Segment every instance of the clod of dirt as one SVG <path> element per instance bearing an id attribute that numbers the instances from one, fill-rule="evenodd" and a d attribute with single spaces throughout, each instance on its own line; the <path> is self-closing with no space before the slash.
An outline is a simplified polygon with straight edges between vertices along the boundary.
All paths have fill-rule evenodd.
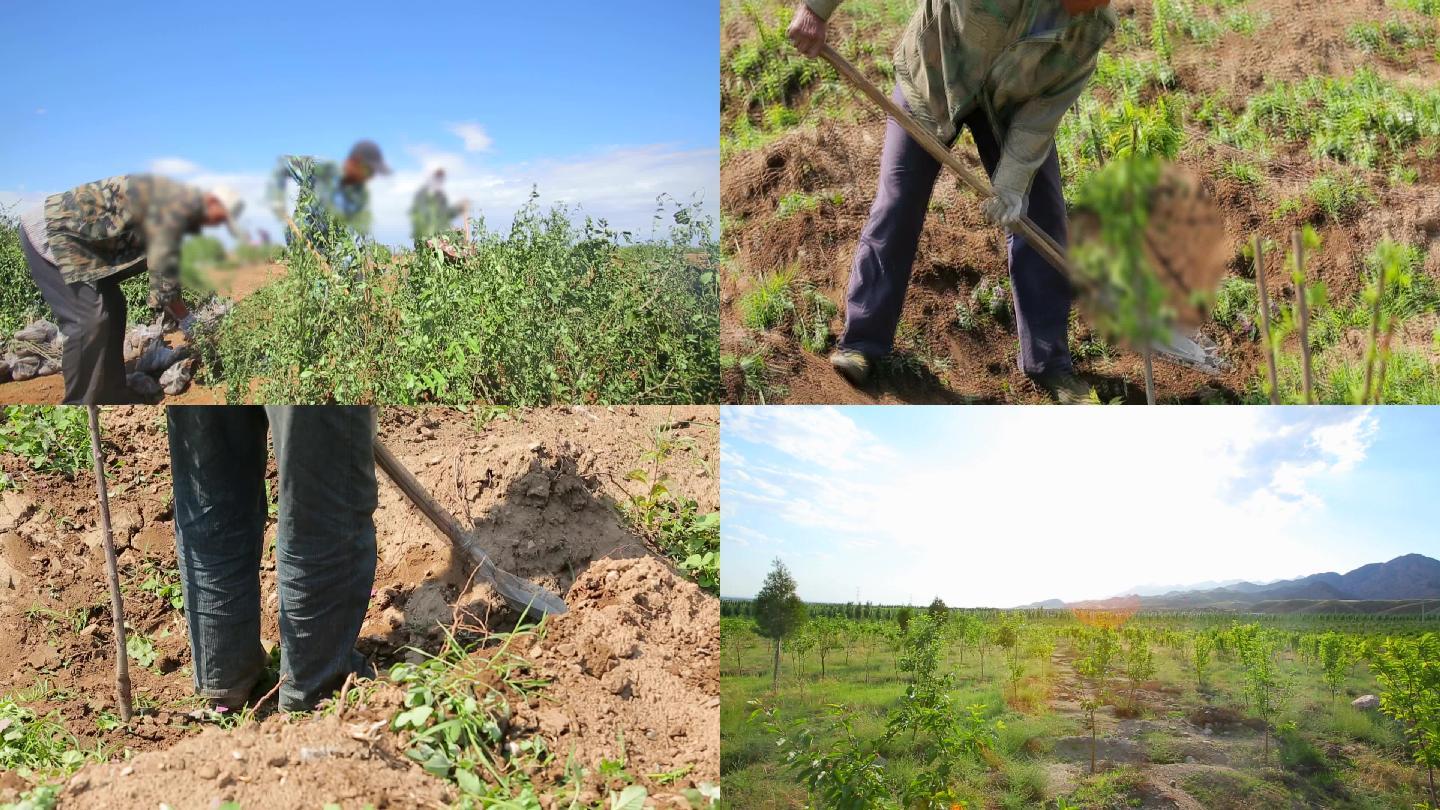
<path id="1" fill-rule="evenodd" d="M 718 602 L 653 558 L 598 562 L 576 581 L 566 597 L 571 611 L 553 620 L 544 638 L 530 652 L 540 673 L 553 681 L 544 693 L 564 700 L 563 704 L 520 710 L 517 721 L 540 730 L 561 762 L 573 753 L 580 762 L 626 761 L 629 772 L 636 775 L 667 772 L 692 765 L 686 780 L 718 782 L 719 738 Z"/>
<path id="2" fill-rule="evenodd" d="M 378 809 L 444 806 L 450 797 L 444 783 L 411 764 L 393 745 L 394 738 L 371 718 L 341 720 L 334 717 L 293 722 L 277 715 L 260 724 L 245 725 L 231 732 L 214 728 L 163 751 L 144 753 L 127 762 L 87 766 L 74 775 L 62 793 L 59 807 L 101 810 L 159 807 L 163 803 L 176 808 L 207 808 L 231 800 L 247 808 L 313 808 L 332 802 L 346 807 L 370 804 Z"/>
<path id="3" fill-rule="evenodd" d="M 1198 328 L 1210 318 L 1209 306 L 1227 270 L 1231 252 L 1221 212 L 1197 176 L 1183 168 L 1167 163 L 1148 197 L 1148 225 L 1144 237 L 1147 257 L 1167 295 L 1167 302 L 1175 312 L 1179 326 L 1190 329 Z M 1072 241 L 1077 245 L 1100 238 L 1100 221 L 1094 213 L 1078 209 L 1071 217 Z M 1081 306 L 1094 303 L 1081 299 Z"/>

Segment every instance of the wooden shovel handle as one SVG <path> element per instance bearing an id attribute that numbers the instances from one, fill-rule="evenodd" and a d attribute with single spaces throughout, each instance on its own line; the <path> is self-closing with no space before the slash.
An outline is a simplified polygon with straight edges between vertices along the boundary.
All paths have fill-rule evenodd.
<path id="1" fill-rule="evenodd" d="M 965 184 L 983 198 L 993 194 L 989 183 L 965 167 L 953 153 L 911 115 L 873 84 L 852 64 L 826 43 L 819 54 L 828 62 L 850 83 L 878 105 L 935 159 L 956 173 Z M 1065 255 L 1065 250 L 1027 216 L 1022 216 L 1013 229 L 1021 236 L 1073 284 L 1080 284 L 1081 277 Z"/>

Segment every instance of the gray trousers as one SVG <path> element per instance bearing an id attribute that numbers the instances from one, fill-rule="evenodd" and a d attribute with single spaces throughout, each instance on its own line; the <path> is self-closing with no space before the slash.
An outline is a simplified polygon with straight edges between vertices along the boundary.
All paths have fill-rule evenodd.
<path id="1" fill-rule="evenodd" d="M 887 121 L 877 193 L 855 254 L 847 294 L 846 323 L 839 345 L 876 357 L 891 352 L 929 202 L 941 165 L 893 120 Z M 1073 293 L 1068 281 L 1021 237 L 1008 236 L 1009 267 L 1020 352 L 1019 365 L 1028 374 L 1071 370 L 1072 364 L 1067 342 L 1068 322 Z M 1067 242 L 1066 214 L 1057 155 L 1053 145 L 1050 154 L 1035 176 L 1028 198 L 1028 214 L 1038 227 L 1064 246 Z M 986 170 L 992 177 L 1002 153 L 984 111 L 976 111 L 961 123 L 970 130 Z M 898 85 L 893 98 L 908 109 Z"/>
<path id="2" fill-rule="evenodd" d="M 245 700 L 262 676 L 267 661 L 261 645 L 261 590 L 259 577 L 267 516 L 266 487 L 267 427 L 272 434 L 278 470 L 278 530 L 274 556 L 278 580 L 281 669 L 280 707 L 286 711 L 308 710 L 342 684 L 349 673 L 373 674 L 355 647 L 373 587 L 376 562 L 374 515 L 377 491 L 372 445 L 376 422 L 372 408 L 361 406 L 173 406 L 166 409 L 173 476 L 177 549 L 198 695 L 237 706 Z"/>
<path id="3" fill-rule="evenodd" d="M 22 227 L 20 231 L 21 248 L 31 275 L 53 313 L 60 331 L 65 337 L 61 367 L 65 390 L 63 404 L 124 404 L 136 401 L 136 396 L 126 387 L 123 351 L 127 315 L 125 298 L 120 286 L 121 277 L 114 276 L 102 279 L 94 284 L 65 282 L 58 267 L 41 256 Z"/>

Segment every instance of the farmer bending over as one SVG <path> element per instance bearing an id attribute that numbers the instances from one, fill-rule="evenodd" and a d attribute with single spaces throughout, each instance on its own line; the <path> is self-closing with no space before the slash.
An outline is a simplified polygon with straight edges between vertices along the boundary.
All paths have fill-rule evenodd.
<path id="1" fill-rule="evenodd" d="M 1118 23 L 1107 0 L 922 0 L 895 50 L 896 100 L 943 142 L 951 145 L 964 125 L 973 137 L 995 193 L 981 205 L 987 220 L 1010 229 L 1024 213 L 1062 246 L 1066 244 L 1065 206 L 1054 135 L 1063 114 L 1078 98 L 1095 67 L 1098 52 Z M 876 197 L 856 251 L 847 294 L 846 326 L 830 362 L 854 385 L 866 382 L 877 359 L 891 352 L 923 224 L 940 164 L 891 119 L 886 128 Z M 1021 237 L 1011 234 L 1007 242 L 1022 371 L 1061 402 L 1084 401 L 1090 390 L 1074 374 L 1066 340 L 1072 291 L 1066 279 Z M 798 8 L 787 33 L 798 49 L 809 57 L 818 55 L 825 40 L 827 21 L 842 0 L 806 0 Z"/>
<path id="2" fill-rule="evenodd" d="M 374 412 L 367 406 L 171 406 L 167 412 L 174 495 L 177 550 L 197 693 L 216 707 L 239 708 L 255 697 L 268 661 L 261 643 L 261 590 L 259 573 L 265 549 L 267 430 L 272 434 L 278 473 L 279 508 L 274 556 L 279 601 L 280 671 L 279 708 L 286 711 L 308 710 L 340 686 L 349 674 L 372 675 L 372 669 L 354 649 L 375 580 L 376 545 L 373 515 L 378 497 L 372 446 L 375 430 Z"/>
<path id="3" fill-rule="evenodd" d="M 99 180 L 47 198 L 43 206 L 21 215 L 21 247 L 31 275 L 54 314 L 65 341 L 62 359 L 65 404 L 122 404 L 136 401 L 136 396 L 126 387 L 123 351 L 128 308 L 119 282 L 148 270 L 150 280 L 148 302 L 150 310 L 170 312 L 188 336 L 193 319 L 182 299 L 179 272 L 181 242 L 186 235 L 198 233 L 202 226 L 226 223 L 237 239 L 244 239 L 236 223 L 243 204 L 237 193 L 223 186 L 204 191 L 152 174 L 133 174 Z"/>

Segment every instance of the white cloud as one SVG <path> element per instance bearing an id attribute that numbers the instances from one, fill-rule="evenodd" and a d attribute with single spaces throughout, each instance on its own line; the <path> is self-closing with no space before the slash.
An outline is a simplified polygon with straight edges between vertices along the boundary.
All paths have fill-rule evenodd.
<path id="1" fill-rule="evenodd" d="M 588 216 L 605 220 L 616 230 L 629 231 L 637 240 L 666 235 L 666 224 L 655 220 L 657 197 L 666 193 L 686 202 L 698 194 L 706 214 L 718 220 L 718 151 L 711 149 L 686 149 L 664 144 L 620 147 L 517 164 L 479 166 L 469 162 L 467 154 L 420 145 L 398 150 L 405 158 L 389 161 L 396 169 L 393 174 L 375 178 L 370 185 L 373 234 L 383 244 L 407 246 L 410 239 L 409 209 L 415 192 L 437 167 L 447 170 L 446 190 L 453 201 L 469 200 L 471 219 L 483 217 L 490 230 L 507 230 L 516 212 L 529 201 L 532 190 L 538 190 L 540 205 L 566 204 L 577 222 Z M 271 213 L 267 193 L 272 177 L 268 167 L 261 171 L 218 172 L 183 156 L 164 156 L 152 160 L 148 169 L 202 187 L 222 182 L 237 189 L 246 204 L 239 223 L 253 234 L 262 229 L 275 241 L 283 241 L 285 226 Z M 0 208 L 22 209 L 61 189 L 32 192 L 21 188 L 0 190 Z M 225 239 L 221 228 L 212 232 Z"/>
<path id="2" fill-rule="evenodd" d="M 725 410 L 725 428 L 735 436 L 744 440 L 766 444 L 796 459 L 823 469 L 839 472 L 859 469 L 866 465 L 894 459 L 894 453 L 872 434 L 858 427 L 853 420 L 832 406 L 791 408 L 731 407 Z"/>
<path id="3" fill-rule="evenodd" d="M 1079 599 L 1116 594 L 1144 582 L 1287 578 L 1345 565 L 1314 547 L 1330 523 L 1324 487 L 1362 468 L 1377 431 L 1374 416 L 1341 410 L 1284 419 L 1264 409 L 1187 409 L 1101 409 L 1087 410 L 1083 419 L 1059 409 L 944 409 L 948 417 L 920 445 L 895 443 L 908 432 L 873 434 L 845 408 L 725 408 L 726 452 L 745 454 L 744 477 L 721 465 L 726 501 L 725 534 L 744 526 L 787 539 L 788 560 L 811 561 L 796 572 L 806 599 L 850 599 L 858 581 L 875 600 L 941 595 L 950 604 L 1006 606 L 1049 598 Z M 738 580 L 725 591 L 739 595 L 754 589 Z M 832 566 L 821 563 L 821 552 L 840 555 Z M 764 570 L 732 559 L 737 571 Z M 785 493 L 776 499 L 760 482 Z"/>
<path id="4" fill-rule="evenodd" d="M 451 124 L 448 128 L 450 132 L 460 138 L 464 143 L 464 147 L 467 152 L 487 152 L 493 147 L 493 140 L 484 127 L 478 123 L 472 122 Z"/>
<path id="5" fill-rule="evenodd" d="M 175 176 L 191 175 L 201 171 L 201 167 L 192 161 L 179 157 L 170 156 L 153 159 L 149 167 L 149 171 L 159 174 Z"/>
<path id="6" fill-rule="evenodd" d="M 1369 408 L 1357 411 L 1350 419 L 1333 424 L 1319 426 L 1312 431 L 1309 444 L 1324 455 L 1334 458 L 1333 469 L 1343 472 L 1352 468 L 1364 458 L 1378 428 L 1378 423 Z"/>

